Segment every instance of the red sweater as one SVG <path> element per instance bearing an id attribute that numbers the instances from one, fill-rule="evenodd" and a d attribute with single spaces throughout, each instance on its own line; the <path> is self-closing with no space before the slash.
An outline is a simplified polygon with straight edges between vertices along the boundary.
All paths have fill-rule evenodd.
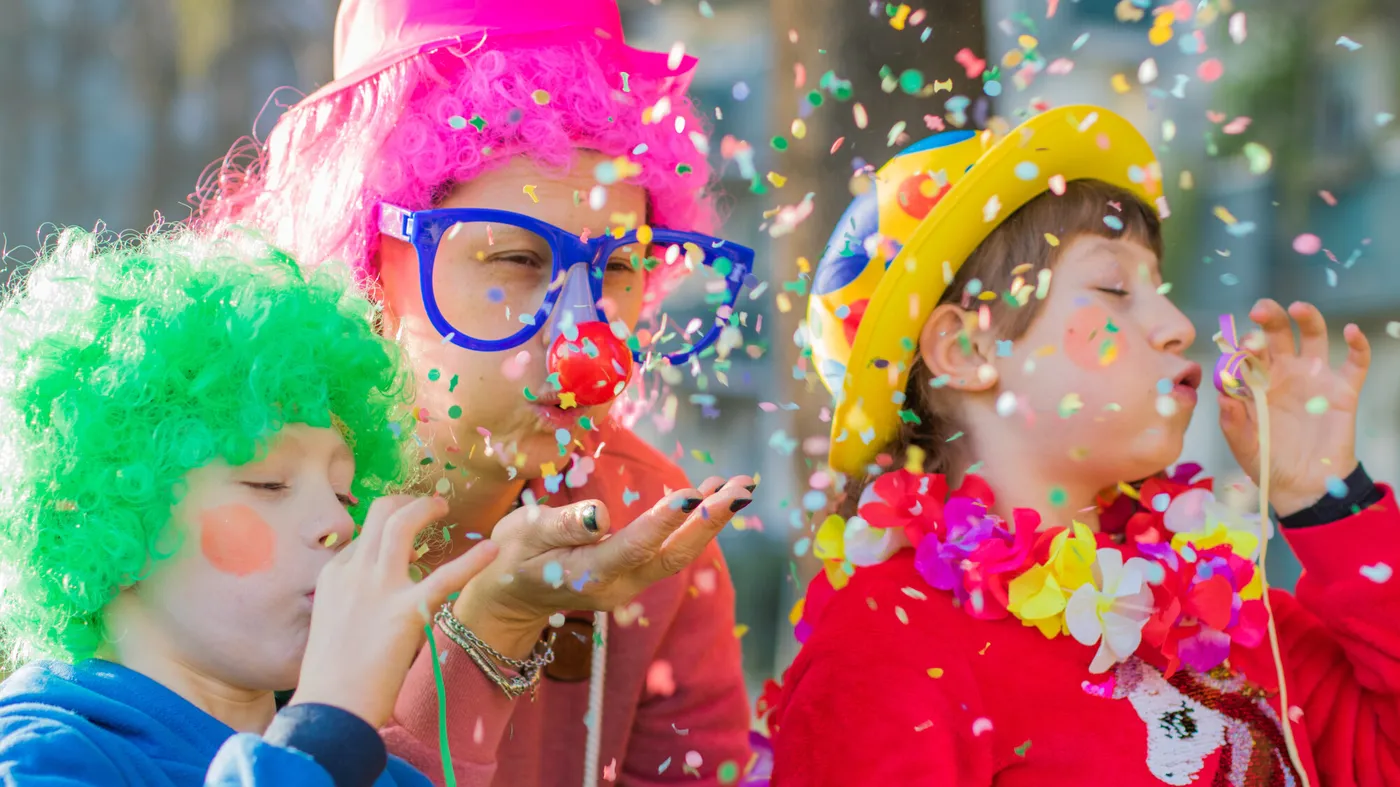
<path id="1" fill-rule="evenodd" d="M 1266 764 L 1283 750 L 1275 672 L 1268 644 L 1233 652 L 1228 666 L 1201 676 L 1184 667 L 1168 682 L 1157 667 L 1134 658 L 1101 676 L 1087 671 L 1094 649 L 1063 635 L 1051 640 L 1012 617 L 994 622 L 975 620 L 920 578 L 908 549 L 882 564 L 861 569 L 827 603 L 790 671 L 773 717 L 776 785 L 1015 787 L 1292 784 L 1292 776 L 1269 779 Z M 1285 532 L 1305 571 L 1295 596 L 1276 590 L 1271 596 L 1295 722 L 1293 728 L 1312 786 L 1400 786 L 1400 576 L 1387 580 L 1377 563 L 1400 569 L 1400 516 L 1388 488 L 1381 503 L 1341 521 Z"/>
<path id="2" fill-rule="evenodd" d="M 729 760 L 741 769 L 749 759 L 749 712 L 734 618 L 734 589 L 718 546 L 713 543 L 690 568 L 649 588 L 610 622 L 603 718 L 600 782 L 633 785 L 717 785 L 720 766 Z M 447 725 L 459 787 L 576 786 L 583 782 L 589 683 L 542 680 L 537 699 L 508 699 L 454 643 L 438 632 L 436 641 L 447 693 Z M 549 493 L 540 482 L 530 485 L 537 496 L 552 507 L 595 498 L 605 502 L 614 527 L 622 527 L 671 490 L 689 485 L 682 471 L 628 430 L 608 424 L 590 435 L 589 456 L 600 441 L 605 444 L 585 485 Z M 443 773 L 438 741 L 438 706 L 429 650 L 426 646 L 410 671 L 389 725 L 382 732 L 391 753 L 404 758 L 442 785 Z M 698 769 L 687 766 L 687 756 L 700 758 Z M 649 681 L 653 673 L 671 678 Z"/>

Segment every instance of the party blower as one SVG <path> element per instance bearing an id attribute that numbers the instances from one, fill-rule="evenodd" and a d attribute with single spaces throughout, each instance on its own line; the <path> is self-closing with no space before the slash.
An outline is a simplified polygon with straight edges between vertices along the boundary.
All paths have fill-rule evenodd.
<path id="1" fill-rule="evenodd" d="M 1270 424 L 1267 391 L 1269 384 L 1268 372 L 1250 351 L 1248 342 L 1239 336 L 1233 314 L 1219 317 L 1220 330 L 1213 338 L 1222 353 L 1215 366 L 1214 383 L 1217 391 L 1239 400 L 1253 399 L 1258 420 L 1259 460 L 1259 497 L 1261 533 L 1258 562 L 1258 570 L 1262 585 L 1262 597 L 1267 613 L 1267 628 L 1279 689 L 1280 706 L 1285 714 L 1290 713 L 1289 695 L 1280 649 L 1265 567 L 1269 542 L 1267 524 L 1270 520 L 1269 499 L 1271 469 L 1270 454 Z M 1307 773 L 1302 764 L 1291 724 L 1285 723 L 1281 725 L 1290 759 L 1303 787 L 1310 787 Z"/>

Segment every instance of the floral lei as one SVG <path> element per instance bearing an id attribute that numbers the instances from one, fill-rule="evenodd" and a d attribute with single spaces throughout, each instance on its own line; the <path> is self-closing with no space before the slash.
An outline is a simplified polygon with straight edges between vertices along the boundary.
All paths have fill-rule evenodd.
<path id="1" fill-rule="evenodd" d="M 905 547 L 914 547 L 916 571 L 934 588 L 948 592 L 975 619 L 996 620 L 1011 616 L 1051 638 L 1064 634 L 1096 649 L 1090 672 L 1102 673 L 1135 654 L 1154 651 L 1164 657 L 1169 677 L 1182 663 L 1203 674 L 1227 661 L 1233 642 L 1251 648 L 1263 642 L 1268 618 L 1262 599 L 1262 578 L 1255 563 L 1260 537 L 1259 523 L 1238 515 L 1214 498 L 1211 478 L 1194 480 L 1201 467 L 1190 463 L 1144 482 L 1139 489 L 1123 485 L 1111 500 L 1099 500 L 1101 532 L 1097 534 L 1081 523 L 1040 531 L 1041 516 L 1031 509 L 1014 510 L 1014 530 L 989 512 L 995 496 L 983 479 L 969 474 L 960 488 L 951 491 L 944 475 L 915 473 L 905 469 L 884 473 L 864 490 L 854 518 L 829 517 L 818 530 L 813 551 L 825 564 L 827 580 L 834 591 L 844 587 L 856 568 L 880 563 Z M 802 641 L 829 594 L 809 594 L 797 634 Z"/>

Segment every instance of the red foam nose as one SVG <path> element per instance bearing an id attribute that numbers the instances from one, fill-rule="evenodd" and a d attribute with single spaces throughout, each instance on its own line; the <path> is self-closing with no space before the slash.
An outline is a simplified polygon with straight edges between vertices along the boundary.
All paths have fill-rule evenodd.
<path id="1" fill-rule="evenodd" d="M 558 383 L 561 393 L 572 393 L 578 406 L 592 406 L 610 402 L 625 388 L 633 369 L 632 353 L 625 343 L 614 335 L 609 325 L 602 322 L 590 322 L 579 325 L 576 339 L 569 340 L 562 334 L 552 344 L 547 360 L 547 369 L 558 376 Z"/>

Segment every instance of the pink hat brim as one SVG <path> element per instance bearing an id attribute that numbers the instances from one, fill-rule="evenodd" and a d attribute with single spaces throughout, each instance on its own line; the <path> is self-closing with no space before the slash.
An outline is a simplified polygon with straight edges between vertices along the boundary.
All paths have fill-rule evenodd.
<path id="1" fill-rule="evenodd" d="M 507 49 L 571 43 L 587 39 L 577 28 L 562 28 L 558 30 L 493 36 L 485 34 L 479 37 L 459 35 L 431 41 L 412 49 L 394 53 L 365 65 L 319 88 L 292 107 L 290 111 L 304 107 L 359 84 L 388 68 L 412 58 L 451 47 L 460 48 L 464 55 L 484 46 L 496 49 Z M 631 77 L 650 79 L 676 79 L 678 89 L 688 88 L 691 73 L 699 62 L 694 56 L 684 55 L 677 69 L 668 68 L 669 55 L 637 48 L 597 35 L 604 45 L 602 66 L 617 74 L 615 82 L 621 84 L 620 73 L 625 72 Z"/>

